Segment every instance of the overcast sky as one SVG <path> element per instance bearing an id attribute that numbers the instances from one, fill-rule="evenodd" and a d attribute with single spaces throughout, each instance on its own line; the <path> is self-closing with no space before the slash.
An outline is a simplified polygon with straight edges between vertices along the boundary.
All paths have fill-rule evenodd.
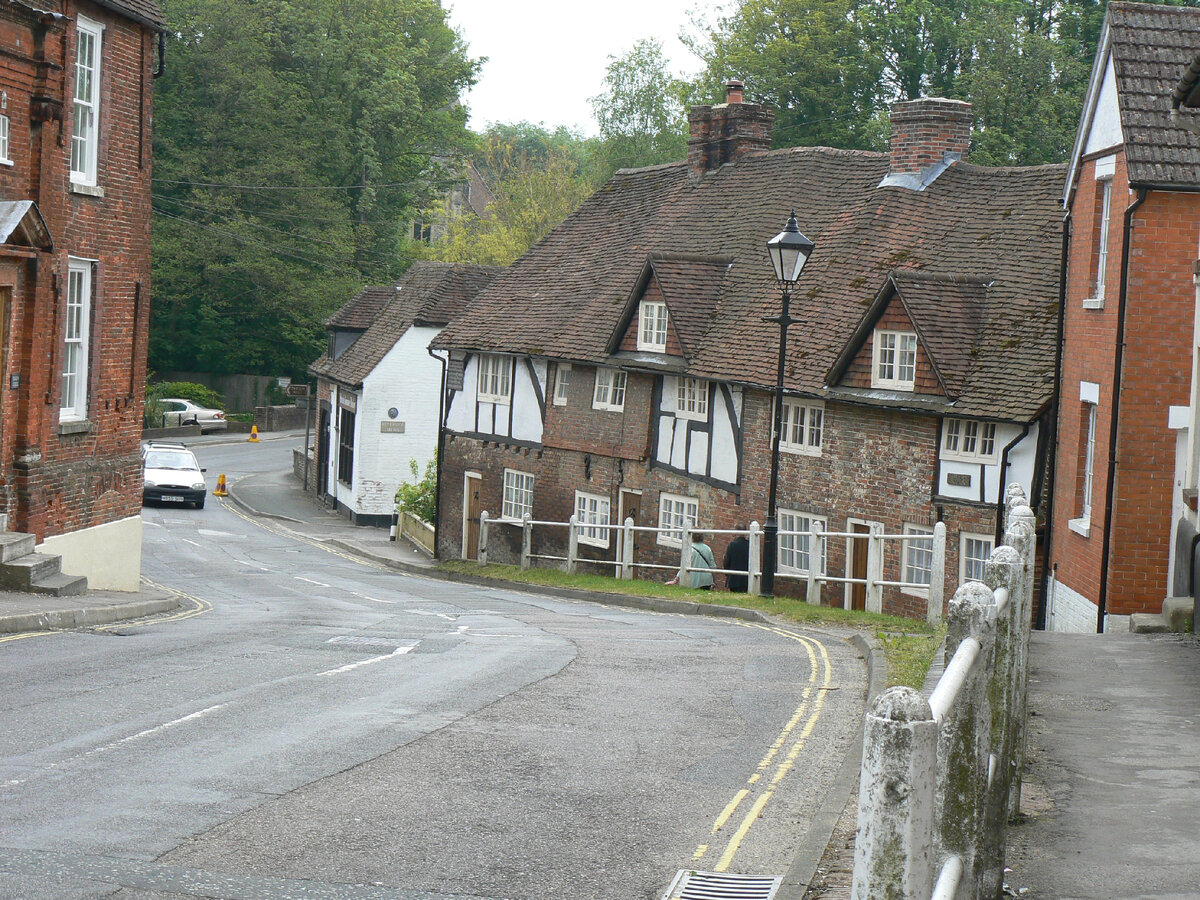
<path id="1" fill-rule="evenodd" d="M 462 32 L 472 58 L 487 57 L 477 84 L 466 97 L 472 130 L 483 131 L 490 122 L 512 123 L 524 120 L 552 128 L 563 125 L 593 136 L 597 130 L 588 98 L 600 93 L 609 55 L 619 56 L 629 51 L 638 39 L 658 37 L 676 75 L 697 73 L 703 65 L 677 39 L 681 28 L 689 25 L 689 10 L 713 6 L 705 0 L 603 0 L 599 3 L 583 3 L 566 0 L 445 0 L 452 24 Z"/>

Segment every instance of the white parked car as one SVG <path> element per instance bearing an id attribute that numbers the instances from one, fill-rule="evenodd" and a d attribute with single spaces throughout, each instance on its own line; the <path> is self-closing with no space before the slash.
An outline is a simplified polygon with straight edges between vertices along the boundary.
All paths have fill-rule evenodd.
<path id="1" fill-rule="evenodd" d="M 205 469 L 200 467 L 193 452 L 180 443 L 150 442 L 142 446 L 143 468 L 143 503 L 150 502 L 185 505 L 190 504 L 199 509 L 204 508 L 207 491 L 204 475 Z"/>
<path id="2" fill-rule="evenodd" d="M 162 427 L 193 425 L 199 425 L 202 433 L 227 430 L 228 424 L 223 411 L 201 407 L 188 399 L 169 398 L 158 401 L 162 410 Z"/>

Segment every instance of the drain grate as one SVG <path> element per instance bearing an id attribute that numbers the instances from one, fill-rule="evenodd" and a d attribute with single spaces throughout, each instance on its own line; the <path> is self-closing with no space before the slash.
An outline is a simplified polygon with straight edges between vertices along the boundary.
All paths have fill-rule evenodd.
<path id="1" fill-rule="evenodd" d="M 691 870 L 680 870 L 662 900 L 773 900 L 783 878 L 740 874 L 702 872 Z"/>

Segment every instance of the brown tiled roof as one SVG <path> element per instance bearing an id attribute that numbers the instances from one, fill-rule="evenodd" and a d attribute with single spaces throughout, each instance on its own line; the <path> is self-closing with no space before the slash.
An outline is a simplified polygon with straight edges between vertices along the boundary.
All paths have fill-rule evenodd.
<path id="1" fill-rule="evenodd" d="M 312 373 L 356 388 L 412 325 L 441 327 L 454 318 L 501 271 L 500 267 L 416 261 L 392 288 L 366 288 L 328 321 L 327 328 L 351 328 L 357 325 L 329 324 L 369 293 L 369 302 L 363 302 L 347 316 L 346 321 L 361 323 L 366 309 L 382 297 L 362 335 L 335 361 L 324 354 L 309 367 Z"/>
<path id="2" fill-rule="evenodd" d="M 153 0 L 93 0 L 99 5 L 113 10 L 143 24 L 159 30 L 165 27 L 166 21 L 157 2 Z"/>
<path id="3" fill-rule="evenodd" d="M 326 320 L 325 327 L 329 330 L 352 330 L 365 331 L 375 320 L 379 313 L 393 297 L 395 290 L 394 286 L 367 286 Z"/>
<path id="4" fill-rule="evenodd" d="M 723 284 L 731 262 L 728 257 L 713 260 L 686 258 L 667 255 L 655 255 L 649 260 L 686 357 L 690 359 L 696 354 L 720 299 Z"/>
<path id="5" fill-rule="evenodd" d="M 619 172 L 560 226 L 508 269 L 434 341 L 436 346 L 538 355 L 582 362 L 606 362 L 609 341 L 649 253 L 731 254 L 734 261 L 724 277 L 721 299 L 688 363 L 692 375 L 764 387 L 774 385 L 779 329 L 761 318 L 779 312 L 779 295 L 765 246 L 795 208 L 801 230 L 817 244 L 794 295 L 785 384 L 788 389 L 821 397 L 827 375 L 891 270 L 910 270 L 941 276 L 967 276 L 988 281 L 986 322 L 955 407 L 961 414 L 1028 421 L 1050 398 L 1053 369 L 1062 215 L 1058 200 L 1065 167 L 987 168 L 956 162 L 923 192 L 877 187 L 888 168 L 888 154 L 815 148 L 792 148 L 748 157 L 693 179 L 684 163 Z"/>
<path id="6" fill-rule="evenodd" d="M 990 306 L 987 302 L 987 281 L 968 278 L 949 278 L 902 271 L 892 277 L 898 297 L 907 311 L 947 394 L 953 398 L 960 395 L 970 374 L 980 338 L 989 328 L 984 318 L 989 311 L 1003 318 L 1005 310 L 997 305 Z"/>
<path id="7" fill-rule="evenodd" d="M 1121 123 L 1130 182 L 1135 185 L 1180 186 L 1200 186 L 1200 136 L 1171 121 L 1173 94 L 1200 47 L 1200 9 L 1113 1 L 1107 11 L 1112 56 L 1119 97 Z M 1184 112 L 1183 116 L 1197 121 L 1197 116 Z"/>

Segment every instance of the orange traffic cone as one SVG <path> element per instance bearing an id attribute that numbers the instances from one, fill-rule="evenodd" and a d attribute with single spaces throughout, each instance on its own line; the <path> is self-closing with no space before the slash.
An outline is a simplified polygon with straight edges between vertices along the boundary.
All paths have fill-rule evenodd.
<path id="1" fill-rule="evenodd" d="M 216 487 L 213 492 L 213 495 L 220 497 L 228 496 L 228 492 L 226 486 L 226 475 L 222 473 L 218 476 L 218 481 Z"/>
<path id="2" fill-rule="evenodd" d="M 258 431 L 256 425 L 252 425 L 252 430 L 248 439 L 248 442 L 259 442 Z"/>

